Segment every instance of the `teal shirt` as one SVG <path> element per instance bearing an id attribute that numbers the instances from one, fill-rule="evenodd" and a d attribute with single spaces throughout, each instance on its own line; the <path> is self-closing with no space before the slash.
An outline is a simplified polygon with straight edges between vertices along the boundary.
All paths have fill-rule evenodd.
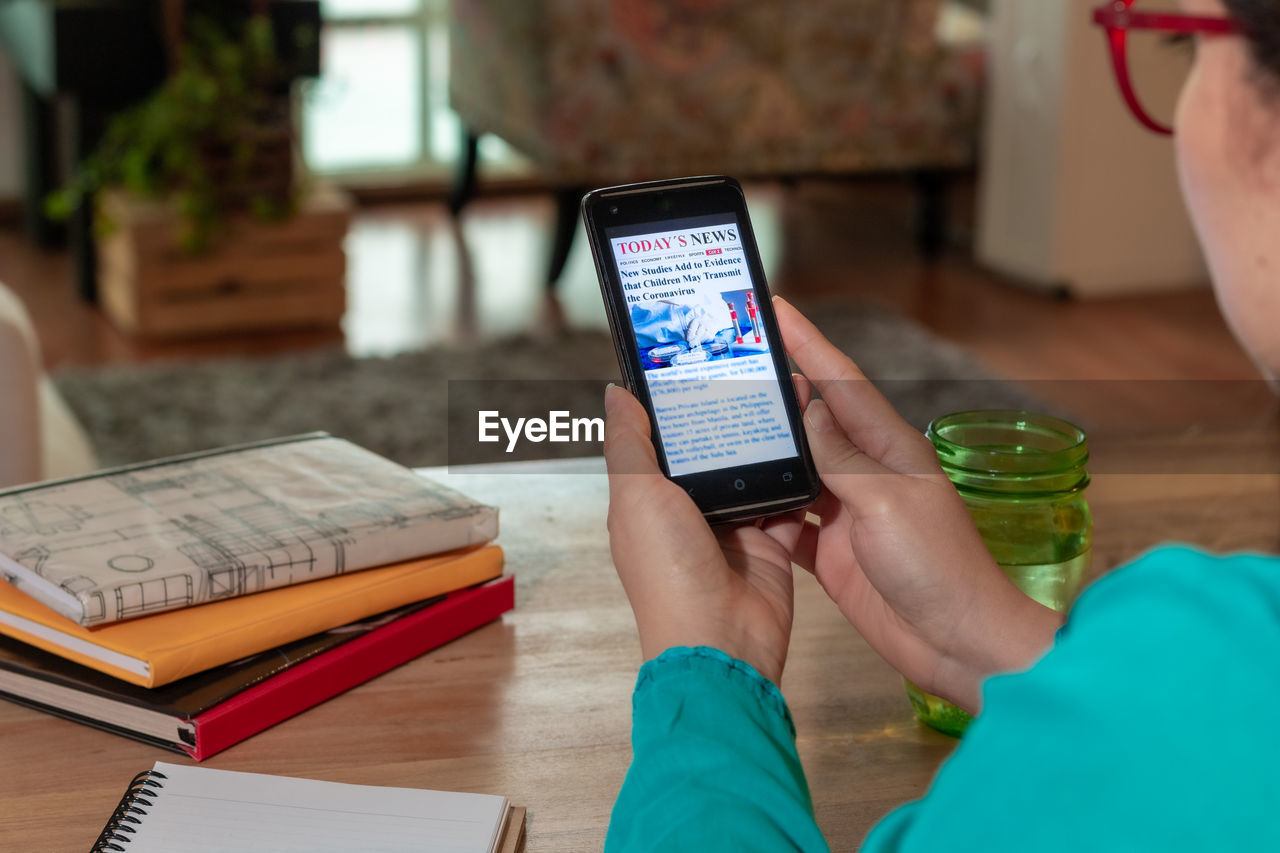
<path id="1" fill-rule="evenodd" d="M 1214 557 L 1186 548 L 1162 548 L 1096 582 L 1080 597 L 1053 648 L 1028 672 L 993 677 L 983 686 L 984 708 L 922 799 L 898 808 L 872 830 L 861 849 L 865 852 L 1139 851 L 1280 850 L 1280 608 L 1280 559 L 1256 556 Z M 605 851 L 825 851 L 795 746 L 795 728 L 778 689 L 747 665 L 712 649 L 673 649 L 643 666 L 633 699 L 633 761 L 614 808 Z"/>

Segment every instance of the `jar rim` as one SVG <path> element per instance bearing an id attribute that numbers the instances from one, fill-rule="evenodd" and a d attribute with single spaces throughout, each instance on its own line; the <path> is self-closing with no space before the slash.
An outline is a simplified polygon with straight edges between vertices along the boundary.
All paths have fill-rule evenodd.
<path id="1" fill-rule="evenodd" d="M 1088 481 L 1085 466 L 1089 458 L 1087 435 L 1080 427 L 1056 416 L 1022 410 L 974 410 L 950 414 L 934 419 L 925 432 L 934 446 L 944 470 L 959 485 L 1000 490 L 1014 488 L 1020 491 L 1062 491 L 1080 488 Z"/>

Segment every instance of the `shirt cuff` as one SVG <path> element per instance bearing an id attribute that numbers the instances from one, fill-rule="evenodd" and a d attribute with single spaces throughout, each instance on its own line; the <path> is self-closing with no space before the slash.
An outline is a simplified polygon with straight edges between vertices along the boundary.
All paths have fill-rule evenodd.
<path id="1" fill-rule="evenodd" d="M 712 647 L 675 647 L 667 650 L 641 667 L 633 697 L 633 712 L 649 692 L 690 675 L 727 681 L 744 689 L 769 713 L 777 715 L 785 724 L 788 733 L 793 740 L 797 736 L 794 723 L 785 700 L 778 687 L 749 664 Z"/>

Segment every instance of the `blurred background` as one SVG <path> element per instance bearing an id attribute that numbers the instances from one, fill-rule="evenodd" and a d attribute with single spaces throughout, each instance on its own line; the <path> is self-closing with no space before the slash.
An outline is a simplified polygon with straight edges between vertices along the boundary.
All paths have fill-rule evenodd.
<path id="1" fill-rule="evenodd" d="M 62 470 L 46 456 L 74 459 L 67 435 L 85 435 L 100 462 L 116 462 L 297 428 L 333 427 L 415 465 L 441 461 L 446 379 L 607 379 L 615 374 L 603 309 L 576 205 L 590 187 L 678 175 L 727 172 L 745 182 L 771 287 L 809 310 L 870 375 L 898 379 L 1150 381 L 1255 379 L 1255 372 L 1220 320 L 1178 192 L 1171 142 L 1139 127 L 1120 100 L 1089 0 L 541 0 L 0 0 L 0 266 L 5 389 L 30 403 L 0 418 L 4 436 L 34 436 L 40 451 L 11 451 L 26 476 Z M 1152 38 L 1132 44 L 1135 83 L 1150 111 L 1168 120 L 1190 63 L 1189 46 Z M 1124 413 L 1131 423 L 1188 416 L 1156 392 Z M 1076 399 L 1061 403 L 1080 418 L 1103 418 L 1115 403 Z M 1023 385 L 1033 397 L 1060 393 Z"/>

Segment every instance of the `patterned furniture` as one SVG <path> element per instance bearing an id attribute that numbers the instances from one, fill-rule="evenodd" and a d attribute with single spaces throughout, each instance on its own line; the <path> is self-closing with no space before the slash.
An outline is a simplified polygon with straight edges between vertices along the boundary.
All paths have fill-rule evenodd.
<path id="1" fill-rule="evenodd" d="M 542 177 L 561 190 L 561 224 L 573 225 L 580 188 L 675 175 L 723 172 L 741 177 L 829 176 L 905 170 L 930 175 L 975 163 L 983 58 L 981 45 L 948 43 L 941 25 L 965 13 L 941 0 L 835 0 L 790 4 L 777 0 L 544 0 L 540 2 L 453 0 L 451 30 L 451 100 L 471 135 L 492 132 L 535 161 Z M 473 156 L 455 188 L 454 210 L 464 204 L 475 172 Z M 941 231 L 921 236 L 937 243 Z"/>

